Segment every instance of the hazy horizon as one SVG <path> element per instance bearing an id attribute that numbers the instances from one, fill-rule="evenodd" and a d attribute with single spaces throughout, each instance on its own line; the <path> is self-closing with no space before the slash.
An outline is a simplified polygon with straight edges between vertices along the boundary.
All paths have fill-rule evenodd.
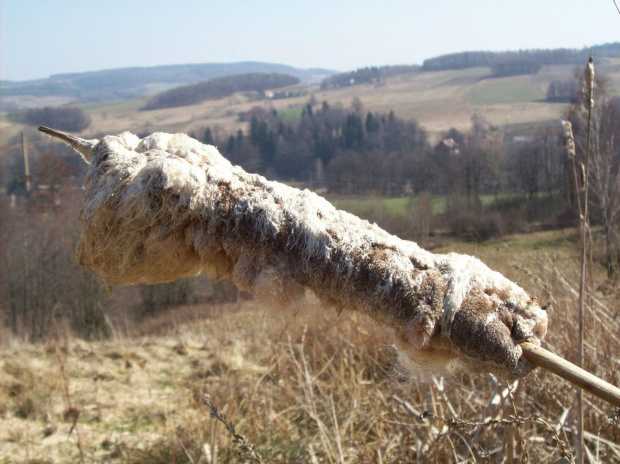
<path id="1" fill-rule="evenodd" d="M 426 58 L 464 51 L 506 51 L 524 49 L 580 48 L 619 41 L 620 17 L 612 1 L 524 0 L 514 4 L 475 0 L 466 3 L 449 0 L 440 2 L 361 0 L 355 3 L 337 1 L 291 2 L 276 0 L 257 3 L 248 1 L 226 2 L 219 0 L 179 0 L 173 5 L 163 0 L 120 0 L 72 2 L 68 0 L 49 2 L 42 0 L 0 0 L 0 79 L 16 81 L 40 79 L 56 74 L 87 72 L 108 69 L 200 63 L 226 63 L 253 61 L 282 64 L 304 69 L 317 68 L 345 71 L 371 66 L 406 64 L 421 64 Z"/>

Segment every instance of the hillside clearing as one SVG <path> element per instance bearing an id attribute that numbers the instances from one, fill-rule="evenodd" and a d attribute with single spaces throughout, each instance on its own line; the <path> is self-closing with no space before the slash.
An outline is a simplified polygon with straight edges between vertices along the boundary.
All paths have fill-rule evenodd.
<path id="1" fill-rule="evenodd" d="M 466 94 L 467 100 L 476 105 L 486 105 L 512 103 L 518 103 L 540 101 L 544 101 L 546 97 L 545 92 L 547 90 L 542 88 L 530 79 L 523 79 L 506 85 L 501 79 L 490 79 L 479 82 L 470 89 Z"/>

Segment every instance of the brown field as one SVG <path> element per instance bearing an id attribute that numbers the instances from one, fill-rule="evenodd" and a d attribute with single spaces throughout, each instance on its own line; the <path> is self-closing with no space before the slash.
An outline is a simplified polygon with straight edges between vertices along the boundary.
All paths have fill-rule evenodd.
<path id="1" fill-rule="evenodd" d="M 67 337 L 36 346 L 8 339 L 0 352 L 0 462 L 80 462 L 181 463 L 250 462 L 239 457 L 240 445 L 220 421 L 210 418 L 210 410 L 201 400 L 205 394 L 256 450 L 264 462 L 297 463 L 505 462 L 512 455 L 524 462 L 556 462 L 562 456 L 573 457 L 575 433 L 575 388 L 539 369 L 513 386 L 484 374 L 404 381 L 395 365 L 389 340 L 381 330 L 352 313 L 321 312 L 316 305 L 304 313 L 276 315 L 248 301 L 208 307 L 185 307 L 161 315 L 107 341 L 88 342 Z M 508 237 L 481 245 L 454 243 L 444 249 L 474 254 L 536 294 L 549 311 L 550 327 L 545 346 L 570 360 L 575 360 L 576 306 L 573 292 L 577 285 L 578 258 L 573 230 Z M 597 302 L 586 316 L 586 368 L 610 382 L 619 383 L 618 299 L 614 291 L 597 291 Z M 586 394 L 586 440 L 589 462 L 620 462 L 620 423 L 607 420 L 614 410 L 606 404 Z"/>

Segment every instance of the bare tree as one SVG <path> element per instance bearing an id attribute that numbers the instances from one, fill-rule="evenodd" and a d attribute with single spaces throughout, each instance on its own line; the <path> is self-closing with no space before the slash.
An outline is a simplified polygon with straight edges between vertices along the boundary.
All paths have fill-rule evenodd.
<path id="1" fill-rule="evenodd" d="M 593 126 L 591 142 L 590 172 L 589 181 L 591 197 L 595 207 L 595 211 L 602 226 L 605 243 L 605 261 L 608 277 L 612 276 L 618 266 L 616 252 L 618 248 L 618 236 L 616 228 L 616 224 L 620 210 L 620 154 L 615 146 L 615 132 L 619 130 L 620 121 L 616 110 L 612 102 L 605 102 L 593 121 Z"/>
<path id="2" fill-rule="evenodd" d="M 596 104 L 592 110 L 592 121 L 590 139 L 590 153 L 589 182 L 590 204 L 595 222 L 601 224 L 605 247 L 605 263 L 609 278 L 614 275 L 618 266 L 618 259 L 617 254 L 620 243 L 617 231 L 617 226 L 620 210 L 620 152 L 615 144 L 615 140 L 620 134 L 620 98 L 610 98 L 606 88 L 606 78 L 596 78 L 595 85 Z M 573 126 L 578 156 L 584 154 L 587 134 L 585 125 L 586 107 L 582 102 L 577 102 L 569 108 L 568 118 Z"/>
<path id="3" fill-rule="evenodd" d="M 55 205 L 60 186 L 66 182 L 74 173 L 74 167 L 67 161 L 50 154 L 44 154 L 39 157 L 35 164 L 35 177 L 39 186 L 45 186 L 49 193 L 50 204 Z"/>
<path id="4" fill-rule="evenodd" d="M 527 195 L 528 199 L 531 200 L 537 195 L 539 191 L 542 168 L 542 156 L 540 144 L 536 141 L 519 144 L 514 147 L 513 161 L 516 178 L 521 186 L 522 192 Z"/>

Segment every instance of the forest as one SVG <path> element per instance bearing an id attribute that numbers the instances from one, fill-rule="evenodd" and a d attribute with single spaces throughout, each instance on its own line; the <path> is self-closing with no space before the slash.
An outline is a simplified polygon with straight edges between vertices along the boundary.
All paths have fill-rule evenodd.
<path id="1" fill-rule="evenodd" d="M 578 65 L 587 61 L 589 56 L 594 53 L 600 58 L 620 56 L 620 45 L 615 43 L 580 49 L 523 50 L 512 52 L 496 52 L 476 51 L 462 52 L 443 55 L 425 60 L 422 65 L 422 70 L 433 71 L 453 69 L 463 69 L 481 66 L 487 66 L 494 67 L 498 65 L 502 67 L 507 63 L 513 62 L 515 65 L 513 71 L 518 74 L 520 68 L 525 73 L 536 72 L 536 67 L 524 68 L 520 67 L 522 63 L 536 63 L 540 66 L 545 65 L 567 64 Z"/>
<path id="2" fill-rule="evenodd" d="M 57 127 L 61 130 L 77 132 L 81 131 L 89 127 L 91 120 L 81 109 L 66 106 L 60 107 L 49 107 L 29 109 L 24 113 L 13 113 L 13 119 L 23 119 L 23 123 L 33 126 L 53 126 Z"/>
<path id="3" fill-rule="evenodd" d="M 577 65 L 586 61 L 591 53 L 595 53 L 600 58 L 620 57 L 620 46 L 617 42 L 580 50 L 574 49 L 524 50 L 513 52 L 468 51 L 442 55 L 424 60 L 423 65 L 400 65 L 367 67 L 344 73 L 337 74 L 324 78 L 321 85 L 322 89 L 372 83 L 382 78 L 415 72 L 423 72 L 474 68 L 475 67 L 491 67 L 491 77 L 502 77 L 531 74 L 536 74 L 544 65 Z"/>
<path id="4" fill-rule="evenodd" d="M 420 70 L 420 65 L 396 65 L 392 66 L 376 66 L 363 68 L 348 72 L 336 74 L 325 78 L 321 84 L 321 89 L 326 89 L 358 84 L 366 84 L 371 83 L 380 79 L 409 73 Z"/>
<path id="5" fill-rule="evenodd" d="M 150 110 L 192 105 L 208 99 L 216 99 L 231 95 L 236 92 L 261 91 L 295 85 L 301 81 L 298 77 L 286 74 L 268 73 L 248 73 L 211 79 L 206 81 L 179 87 L 157 94 L 148 101 L 142 110 Z"/>
<path id="6" fill-rule="evenodd" d="M 574 202 L 570 160 L 566 157 L 565 132 L 560 122 L 541 125 L 536 133 L 525 136 L 491 126 L 477 114 L 471 116 L 471 129 L 465 133 L 452 128 L 445 131 L 438 143 L 431 144 L 424 129 L 415 122 L 400 119 L 394 113 L 376 114 L 365 110 L 358 99 L 350 108 L 331 107 L 327 102 L 305 105 L 298 121 L 288 122 L 281 119 L 277 111 L 259 111 L 253 115 L 248 133 L 224 134 L 210 127 L 205 128 L 204 133 L 195 136 L 204 142 L 216 145 L 233 162 L 252 172 L 259 172 L 269 177 L 291 182 L 308 182 L 311 187 L 331 194 L 352 195 L 404 196 L 425 194 L 445 198 L 446 208 L 460 213 L 448 215 L 454 223 L 449 226 L 454 233 L 473 234 L 483 237 L 501 234 L 503 229 L 523 230 L 531 223 L 544 223 L 547 227 L 558 226 L 575 219 L 565 214 Z M 607 122 L 600 129 L 607 131 L 618 130 L 619 98 L 607 98 L 601 108 Z M 578 110 L 580 103 L 576 102 L 565 116 L 571 122 L 579 140 L 584 137 L 583 116 Z M 461 220 L 463 216 L 479 219 L 479 224 Z M 515 215 L 515 208 L 523 216 Z"/>

